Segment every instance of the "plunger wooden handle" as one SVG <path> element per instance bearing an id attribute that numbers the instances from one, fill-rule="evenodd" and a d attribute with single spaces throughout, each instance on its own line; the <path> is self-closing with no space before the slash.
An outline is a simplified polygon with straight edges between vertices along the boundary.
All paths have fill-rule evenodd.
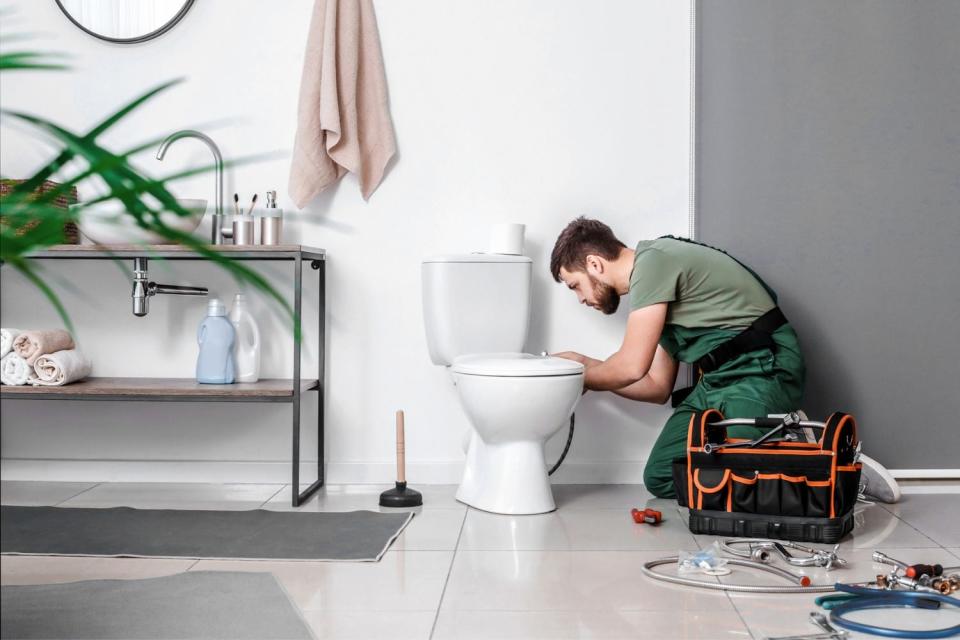
<path id="1" fill-rule="evenodd" d="M 405 447 L 404 424 L 404 414 L 402 410 L 396 411 L 396 437 L 397 459 L 397 481 L 402 483 L 405 482 Z"/>

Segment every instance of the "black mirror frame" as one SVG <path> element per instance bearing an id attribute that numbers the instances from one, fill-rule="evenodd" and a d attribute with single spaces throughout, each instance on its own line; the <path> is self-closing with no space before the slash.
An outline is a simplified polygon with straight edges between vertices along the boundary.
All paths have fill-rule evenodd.
<path id="1" fill-rule="evenodd" d="M 60 0 L 54 0 L 62 12 L 70 21 L 75 26 L 89 35 L 97 39 L 117 44 L 133 44 L 145 42 L 156 38 L 162 35 L 171 29 L 180 22 L 193 5 L 196 0 L 186 0 L 181 8 L 176 15 L 158 29 L 154 31 L 135 38 L 113 38 L 96 33 L 80 24 L 67 10 L 63 5 Z"/>

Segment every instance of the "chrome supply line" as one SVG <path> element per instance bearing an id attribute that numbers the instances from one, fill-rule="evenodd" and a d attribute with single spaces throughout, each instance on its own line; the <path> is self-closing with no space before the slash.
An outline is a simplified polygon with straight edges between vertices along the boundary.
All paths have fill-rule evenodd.
<path id="1" fill-rule="evenodd" d="M 772 553 L 776 553 L 791 565 L 805 567 L 822 567 L 829 571 L 833 568 L 846 566 L 847 562 L 837 555 L 839 543 L 830 551 L 810 547 L 789 541 L 778 541 L 767 539 L 757 539 L 746 538 L 742 539 L 727 539 L 720 542 L 722 549 L 729 554 L 765 563 L 770 561 Z M 791 554 L 788 549 L 807 554 L 807 557 L 798 557 Z M 740 545 L 747 545 L 746 549 L 740 547 Z"/>
<path id="2" fill-rule="evenodd" d="M 801 581 L 807 576 L 800 576 L 783 569 L 759 562 L 734 558 L 727 559 L 728 564 L 768 572 L 795 584 L 793 585 L 753 585 L 731 584 L 714 581 L 704 581 L 682 576 L 674 576 L 654 571 L 655 567 L 670 564 L 678 564 L 678 556 L 673 556 L 646 562 L 642 567 L 642 573 L 653 580 L 686 586 L 698 587 L 715 590 L 747 593 L 806 594 L 835 592 L 834 584 L 826 585 L 816 585 L 802 586 Z"/>

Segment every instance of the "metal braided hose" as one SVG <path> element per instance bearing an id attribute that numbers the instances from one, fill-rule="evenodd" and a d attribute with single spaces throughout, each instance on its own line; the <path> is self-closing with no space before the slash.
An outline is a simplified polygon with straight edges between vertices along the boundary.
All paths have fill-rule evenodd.
<path id="1" fill-rule="evenodd" d="M 715 590 L 749 593 L 811 594 L 816 593 L 827 593 L 836 591 L 834 585 L 814 585 L 804 586 L 798 584 L 802 577 L 780 568 L 753 561 L 730 558 L 726 559 L 728 564 L 764 571 L 793 582 L 795 586 L 777 585 L 753 585 L 727 584 L 716 582 L 710 582 L 679 576 L 673 576 L 655 572 L 652 568 L 667 564 L 677 564 L 679 559 L 676 555 L 647 562 L 642 567 L 643 574 L 654 580 L 687 586 L 697 587 Z"/>

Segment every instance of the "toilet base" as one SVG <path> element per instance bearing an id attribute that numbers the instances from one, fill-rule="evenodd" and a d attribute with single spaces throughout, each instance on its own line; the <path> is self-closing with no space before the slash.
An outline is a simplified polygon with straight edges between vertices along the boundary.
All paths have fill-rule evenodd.
<path id="1" fill-rule="evenodd" d="M 545 461 L 543 442 L 533 441 L 486 444 L 475 431 L 471 436 L 462 480 L 456 494 L 456 500 L 478 509 L 495 513 L 517 515 L 547 513 L 556 509 Z"/>

